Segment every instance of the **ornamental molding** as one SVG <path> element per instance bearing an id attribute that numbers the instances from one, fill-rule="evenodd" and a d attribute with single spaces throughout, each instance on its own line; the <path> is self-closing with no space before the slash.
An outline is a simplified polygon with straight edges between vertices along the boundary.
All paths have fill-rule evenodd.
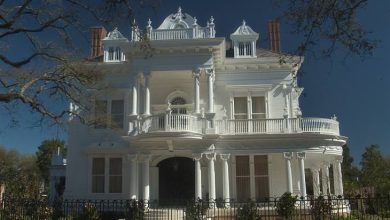
<path id="1" fill-rule="evenodd" d="M 107 37 L 106 37 L 102 40 L 127 40 L 118 29 L 119 28 L 115 27 L 114 30 L 108 33 Z"/>

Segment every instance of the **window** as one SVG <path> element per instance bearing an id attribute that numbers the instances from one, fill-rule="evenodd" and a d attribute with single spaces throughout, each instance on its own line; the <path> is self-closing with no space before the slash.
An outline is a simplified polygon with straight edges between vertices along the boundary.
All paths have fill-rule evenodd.
<path id="1" fill-rule="evenodd" d="M 249 160 L 249 156 L 236 156 L 236 179 L 237 199 L 239 201 L 246 201 L 251 198 L 250 197 L 250 175 Z"/>
<path id="2" fill-rule="evenodd" d="M 114 48 L 113 47 L 109 47 L 108 54 L 108 60 L 110 61 L 114 60 Z"/>
<path id="3" fill-rule="evenodd" d="M 109 193 L 121 193 L 122 191 L 122 158 L 110 158 L 109 163 Z"/>
<path id="4" fill-rule="evenodd" d="M 252 99 L 252 118 L 255 119 L 264 119 L 266 118 L 265 103 L 265 97 L 258 96 L 256 97 L 251 97 Z"/>
<path id="5" fill-rule="evenodd" d="M 252 43 L 250 42 L 239 42 L 238 45 L 238 55 L 241 56 L 253 56 L 253 54 Z"/>
<path id="6" fill-rule="evenodd" d="M 186 114 L 186 108 L 182 106 L 186 104 L 186 103 L 185 99 L 181 97 L 176 97 L 172 99 L 170 103 L 172 106 L 172 113 L 175 114 Z"/>
<path id="7" fill-rule="evenodd" d="M 92 163 L 92 193 L 104 193 L 105 183 L 105 158 L 93 158 Z"/>
<path id="8" fill-rule="evenodd" d="M 122 52 L 120 47 L 109 47 L 108 50 L 108 57 L 105 59 L 108 61 L 120 61 L 124 60 L 124 56 Z"/>
<path id="9" fill-rule="evenodd" d="M 234 97 L 234 119 L 247 119 L 248 117 L 247 101 L 247 97 Z"/>
<path id="10" fill-rule="evenodd" d="M 96 100 L 95 103 L 95 128 L 102 129 L 107 127 L 107 101 L 105 100 Z"/>
<path id="11" fill-rule="evenodd" d="M 124 101 L 122 100 L 112 100 L 111 103 L 111 127 L 114 128 L 118 128 L 122 129 L 124 124 Z"/>
<path id="12" fill-rule="evenodd" d="M 115 51 L 115 60 L 120 61 L 121 59 L 121 53 L 122 55 L 121 48 L 119 47 L 117 47 Z"/>
<path id="13" fill-rule="evenodd" d="M 269 197 L 269 186 L 268 165 L 268 159 L 267 155 L 255 155 L 254 158 L 254 162 L 255 170 L 254 168 L 255 175 L 254 173 L 255 183 L 255 190 L 256 200 L 258 201 L 262 201 L 267 198 Z"/>
<path id="14" fill-rule="evenodd" d="M 108 185 L 108 193 L 122 193 L 122 158 L 109 158 L 108 162 L 108 166 L 106 169 L 106 160 L 103 156 L 98 158 L 92 158 L 92 193 L 105 193 L 106 191 L 105 186 Z M 105 177 L 108 175 L 108 178 Z"/>

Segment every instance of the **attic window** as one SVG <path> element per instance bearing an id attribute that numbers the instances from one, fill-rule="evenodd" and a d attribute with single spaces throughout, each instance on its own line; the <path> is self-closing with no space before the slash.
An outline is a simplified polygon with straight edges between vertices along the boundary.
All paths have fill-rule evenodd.
<path id="1" fill-rule="evenodd" d="M 105 56 L 105 61 L 108 62 L 119 62 L 125 60 L 124 57 L 124 55 L 120 47 L 109 47 Z"/>
<path id="2" fill-rule="evenodd" d="M 186 27 L 184 25 L 180 24 L 176 24 L 174 28 L 175 29 L 183 29 Z"/>
<path id="3" fill-rule="evenodd" d="M 251 42 L 240 42 L 238 45 L 238 51 L 239 56 L 245 57 L 246 56 L 253 56 L 253 52 Z"/>

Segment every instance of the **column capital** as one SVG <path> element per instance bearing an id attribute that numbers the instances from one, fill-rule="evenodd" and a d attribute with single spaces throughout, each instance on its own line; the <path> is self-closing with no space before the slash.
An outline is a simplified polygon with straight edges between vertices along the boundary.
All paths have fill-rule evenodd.
<path id="1" fill-rule="evenodd" d="M 336 163 L 342 163 L 343 159 L 343 156 L 339 155 L 337 156 L 336 156 L 333 162 Z"/>
<path id="2" fill-rule="evenodd" d="M 192 156 L 193 160 L 200 161 L 201 160 L 203 155 L 200 153 L 194 153 L 196 154 L 192 154 Z"/>
<path id="3" fill-rule="evenodd" d="M 211 161 L 212 160 L 216 160 L 216 154 L 214 153 L 205 153 L 206 158 Z"/>
<path id="4" fill-rule="evenodd" d="M 293 155 L 293 152 L 283 152 L 283 157 L 286 159 L 292 159 Z"/>
<path id="5" fill-rule="evenodd" d="M 220 156 L 221 160 L 226 161 L 230 159 L 230 154 L 220 154 Z"/>
<path id="6" fill-rule="evenodd" d="M 298 159 L 306 159 L 306 153 L 304 152 L 297 152 L 296 154 Z"/>
<path id="7" fill-rule="evenodd" d="M 199 78 L 201 75 L 202 69 L 200 68 L 196 68 L 198 69 L 194 69 L 192 72 L 193 77 L 195 78 Z"/>
<path id="8" fill-rule="evenodd" d="M 127 154 L 127 159 L 131 161 L 136 162 L 137 161 L 139 157 L 138 154 Z"/>
<path id="9" fill-rule="evenodd" d="M 214 77 L 215 73 L 214 68 L 205 68 L 205 74 L 209 76 Z"/>
<path id="10" fill-rule="evenodd" d="M 142 162 L 149 162 L 151 160 L 151 156 L 153 155 L 150 154 L 141 154 L 138 156 L 138 160 Z"/>
<path id="11" fill-rule="evenodd" d="M 319 172 L 321 168 L 319 167 L 310 168 L 312 169 L 310 170 L 314 173 L 318 173 Z"/>

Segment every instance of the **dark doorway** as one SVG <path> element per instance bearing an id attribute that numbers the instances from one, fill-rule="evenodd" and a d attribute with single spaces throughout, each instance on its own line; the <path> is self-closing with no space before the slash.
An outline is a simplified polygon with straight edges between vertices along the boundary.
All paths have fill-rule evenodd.
<path id="1" fill-rule="evenodd" d="M 160 205 L 172 205 L 183 204 L 183 201 L 187 201 L 194 198 L 195 190 L 195 173 L 194 162 L 192 159 L 183 157 L 172 157 L 174 158 L 169 158 L 162 161 L 157 165 L 159 168 L 159 197 Z"/>

